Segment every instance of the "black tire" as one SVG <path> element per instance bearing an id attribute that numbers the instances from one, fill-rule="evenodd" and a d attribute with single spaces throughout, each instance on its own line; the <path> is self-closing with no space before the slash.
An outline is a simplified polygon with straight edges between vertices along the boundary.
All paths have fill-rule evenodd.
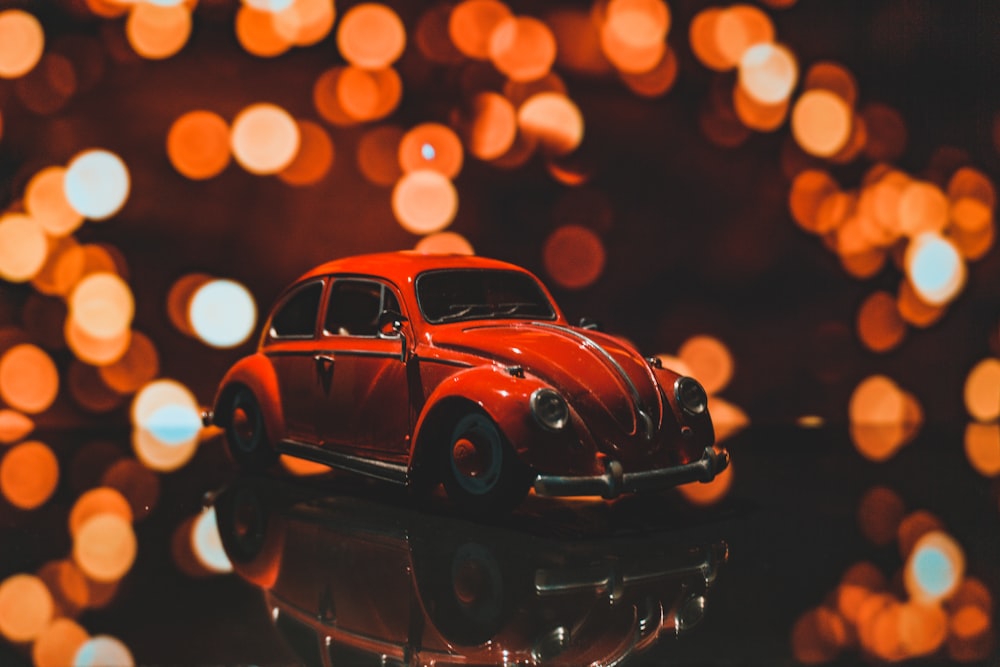
<path id="1" fill-rule="evenodd" d="M 226 439 L 230 453 L 237 464 L 244 469 L 259 471 L 268 468 L 277 461 L 278 455 L 269 442 L 267 436 L 263 415 L 256 397 L 248 388 L 240 388 L 235 393 L 229 405 L 226 426 Z"/>
<path id="2" fill-rule="evenodd" d="M 443 481 L 449 497 L 461 511 L 477 514 L 503 512 L 510 510 L 521 502 L 528 490 L 530 477 L 526 468 L 518 459 L 506 438 L 492 419 L 482 412 L 476 411 L 465 415 L 456 422 L 449 437 L 443 463 Z"/>

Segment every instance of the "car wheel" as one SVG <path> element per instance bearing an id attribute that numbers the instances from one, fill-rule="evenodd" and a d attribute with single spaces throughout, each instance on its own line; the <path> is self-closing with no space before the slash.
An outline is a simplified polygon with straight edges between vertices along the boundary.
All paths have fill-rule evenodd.
<path id="1" fill-rule="evenodd" d="M 452 429 L 444 466 L 444 482 L 448 495 L 460 509 L 476 513 L 508 511 L 519 503 L 527 492 L 529 479 L 525 468 L 517 458 L 506 439 L 492 419 L 480 412 L 472 412 L 460 418 Z"/>
<path id="2" fill-rule="evenodd" d="M 226 429 L 226 437 L 231 455 L 238 465 L 247 469 L 260 470 L 267 468 L 277 460 L 278 455 L 268 441 L 263 416 L 256 397 L 249 389 L 242 388 L 236 392 L 230 405 L 230 412 Z"/>

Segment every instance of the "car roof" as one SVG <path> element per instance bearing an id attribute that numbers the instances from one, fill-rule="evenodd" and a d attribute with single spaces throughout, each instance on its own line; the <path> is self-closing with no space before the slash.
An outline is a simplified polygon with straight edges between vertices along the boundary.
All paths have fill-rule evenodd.
<path id="1" fill-rule="evenodd" d="M 296 284 L 317 277 L 332 274 L 355 274 L 382 277 L 398 285 L 404 285 L 411 281 L 419 274 L 425 271 L 435 269 L 490 269 L 511 270 L 523 273 L 530 273 L 521 267 L 502 261 L 476 256 L 453 254 L 425 254 L 414 251 L 398 251 L 354 256 L 330 261 L 315 267 L 297 280 Z"/>

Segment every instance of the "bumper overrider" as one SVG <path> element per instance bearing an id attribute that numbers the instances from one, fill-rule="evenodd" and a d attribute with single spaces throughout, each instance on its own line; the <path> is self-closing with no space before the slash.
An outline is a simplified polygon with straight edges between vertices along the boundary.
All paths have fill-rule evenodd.
<path id="1" fill-rule="evenodd" d="M 614 498 L 624 493 L 635 493 L 661 490 L 692 482 L 710 482 L 730 464 L 728 451 L 707 447 L 699 461 L 663 468 L 631 472 L 625 472 L 621 463 L 610 459 L 606 465 L 606 472 L 602 475 L 587 476 L 539 475 L 535 478 L 534 487 L 536 494 L 544 496 L 601 496 L 605 498 Z"/>

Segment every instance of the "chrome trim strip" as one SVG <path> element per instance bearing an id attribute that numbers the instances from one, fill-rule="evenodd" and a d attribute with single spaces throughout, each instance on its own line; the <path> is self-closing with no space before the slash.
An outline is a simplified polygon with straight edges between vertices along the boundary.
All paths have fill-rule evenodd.
<path id="1" fill-rule="evenodd" d="M 404 465 L 367 459 L 325 449 L 312 445 L 288 439 L 279 442 L 276 448 L 280 453 L 288 454 L 341 469 L 400 484 L 406 484 L 408 475 L 408 468 Z"/>
<path id="2" fill-rule="evenodd" d="M 641 421 L 644 428 L 647 439 L 652 439 L 655 433 L 655 423 L 646 410 L 636 386 L 630 377 L 623 368 L 606 349 L 589 337 L 565 326 L 534 321 L 532 325 L 538 326 L 561 332 L 580 340 L 585 346 L 601 355 L 614 369 L 625 383 L 631 394 L 637 418 L 637 432 Z"/>

